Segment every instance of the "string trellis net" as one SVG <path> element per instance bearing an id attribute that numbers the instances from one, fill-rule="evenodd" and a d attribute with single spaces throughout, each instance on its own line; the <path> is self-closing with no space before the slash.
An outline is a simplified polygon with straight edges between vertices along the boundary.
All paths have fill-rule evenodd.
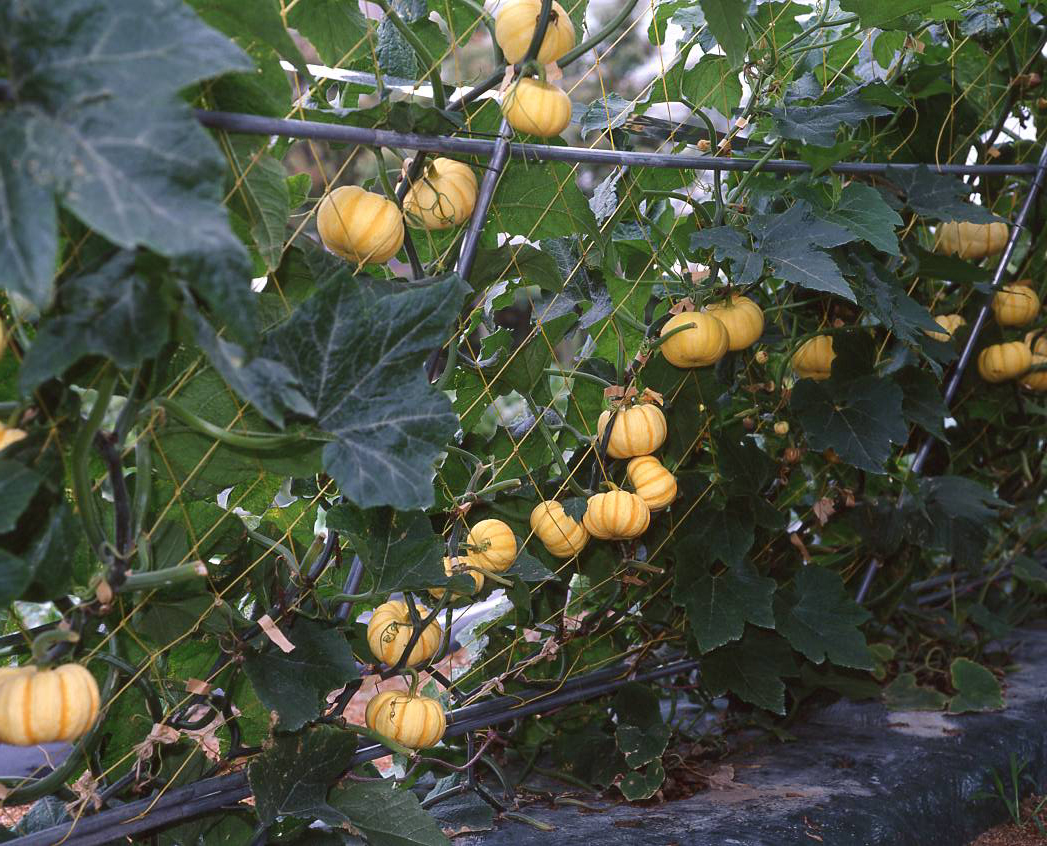
<path id="1" fill-rule="evenodd" d="M 467 0 L 375 4 L 370 16 L 320 0 L 198 3 L 76 0 L 55 11 L 33 1 L 0 9 L 0 188 L 0 280 L 5 290 L 0 368 L 0 554 L 7 662 L 14 666 L 85 665 L 101 682 L 101 712 L 62 761 L 1 773 L 19 844 L 95 844 L 163 829 L 172 843 L 293 838 L 292 820 L 360 833 L 371 842 L 443 842 L 443 800 L 463 795 L 486 815 L 515 815 L 542 791 L 537 776 L 637 800 L 695 790 L 694 765 L 721 748 L 704 717 L 726 696 L 728 725 L 762 712 L 793 713 L 816 691 L 998 708 L 1003 658 L 983 646 L 1035 610 L 1043 585 L 1042 373 L 1040 79 L 1046 33 L 1033 7 L 824 5 L 537 2 L 527 51 L 507 70 L 493 10 Z M 317 213 L 338 188 L 359 184 L 400 212 L 410 189 L 435 186 L 434 157 L 465 163 L 479 184 L 471 215 L 438 229 L 407 213 L 402 247 L 384 264 L 320 244 Z M 528 137 L 502 118 L 512 85 L 529 77 L 564 90 L 575 106 L 562 140 Z M 545 66 L 533 59 L 563 15 L 577 31 L 576 45 Z M 442 740 L 414 717 L 415 695 L 446 711 Z M 365 625 L 397 598 L 406 617 L 375 641 Z M 387 210 L 343 215 L 335 205 L 337 229 L 375 229 Z M 641 466 L 673 485 L 666 502 L 642 491 Z M 395 690 L 387 723 L 364 718 L 364 704 Z M 19 675 L 0 676 L 0 738 L 14 739 L 4 691 Z M 477 525 L 490 520 L 513 549 L 503 561 Z M 741 296 L 762 316 L 747 344 L 737 306 Z M 556 503 L 563 516 L 543 524 L 538 503 Z"/>

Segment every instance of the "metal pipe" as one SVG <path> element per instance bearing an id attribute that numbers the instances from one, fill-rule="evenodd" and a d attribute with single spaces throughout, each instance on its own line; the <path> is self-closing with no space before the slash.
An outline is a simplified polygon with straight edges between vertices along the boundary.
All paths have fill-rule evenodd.
<path id="1" fill-rule="evenodd" d="M 1034 167 L 1035 177 L 1030 185 L 1024 201 L 1010 229 L 1008 240 L 998 262 L 990 287 L 956 365 L 947 383 L 943 397 L 945 405 L 949 408 L 955 398 L 966 370 L 973 358 L 978 339 L 987 322 L 991 308 L 993 293 L 1000 287 L 1007 272 L 1007 266 L 1012 256 L 1021 233 L 1043 187 L 1047 170 L 1047 145 L 1045 145 L 1038 162 Z M 860 604 L 864 602 L 875 576 L 882 564 L 875 558 L 868 563 L 855 599 Z M 928 433 L 918 450 L 911 466 L 912 475 L 920 475 L 935 441 L 934 436 Z"/>
<path id="2" fill-rule="evenodd" d="M 206 127 L 242 134 L 273 135 L 372 146 L 397 147 L 420 151 L 493 157 L 501 140 L 447 136 L 429 136 L 300 120 L 271 118 L 239 113 L 204 110 L 196 110 L 197 119 Z M 527 143 L 511 143 L 509 147 L 509 157 L 529 161 L 555 161 L 584 164 L 689 169 L 715 171 L 749 171 L 759 162 L 750 158 L 725 158 L 684 153 L 662 153 L 612 150 Z M 854 162 L 835 164 L 829 168 L 832 172 L 848 175 L 884 175 L 888 167 L 907 172 L 923 167 L 940 174 L 1008 175 L 1027 176 L 1036 174 L 1037 166 L 1024 164 L 898 164 Z M 771 160 L 762 165 L 761 170 L 774 173 L 804 173 L 812 171 L 806 162 L 787 160 Z"/>

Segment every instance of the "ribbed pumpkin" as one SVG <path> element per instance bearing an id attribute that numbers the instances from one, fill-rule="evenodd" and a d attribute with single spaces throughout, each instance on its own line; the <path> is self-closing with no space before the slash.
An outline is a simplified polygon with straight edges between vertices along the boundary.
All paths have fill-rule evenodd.
<path id="1" fill-rule="evenodd" d="M 1047 370 L 1027 372 L 1020 380 L 1021 386 L 1031 391 L 1038 393 L 1047 392 Z M 1047 366 L 1047 355 L 1037 353 L 1033 353 L 1031 357 L 1031 363 L 1030 367 Z"/>
<path id="2" fill-rule="evenodd" d="M 618 459 L 650 454 L 659 448 L 664 442 L 667 431 L 666 420 L 660 408 L 655 403 L 643 403 L 621 408 L 615 417 L 607 449 L 607 456 Z M 602 443 L 605 431 L 612 414 L 611 410 L 604 410 L 598 419 L 597 430 L 598 440 Z"/>
<path id="3" fill-rule="evenodd" d="M 646 530 L 650 522 L 650 509 L 640 496 L 626 491 L 614 490 L 605 493 L 597 494 L 589 498 L 583 520 L 584 525 L 592 536 L 608 540 L 624 540 L 636 538 Z"/>
<path id="4" fill-rule="evenodd" d="M 1039 295 L 1030 287 L 1018 284 L 1010 284 L 1004 286 L 993 295 L 992 307 L 997 323 L 1004 327 L 1019 327 L 1024 326 L 1034 321 L 1039 313 L 1041 305 Z"/>
<path id="5" fill-rule="evenodd" d="M 539 503 L 533 510 L 530 516 L 530 525 L 535 534 L 544 545 L 551 555 L 558 558 L 569 558 L 581 552 L 589 541 L 590 535 L 584 526 L 566 514 L 561 503 L 551 500 Z"/>
<path id="6" fill-rule="evenodd" d="M 978 371 L 984 380 L 991 383 L 998 383 L 1008 381 L 1022 376 L 1030 367 L 1032 363 L 1032 352 L 1024 342 L 1016 341 L 988 346 L 978 356 Z"/>
<path id="7" fill-rule="evenodd" d="M 835 358 L 832 337 L 828 335 L 820 335 L 809 339 L 794 353 L 791 363 L 793 369 L 800 378 L 809 378 L 815 380 L 822 380 L 830 378 L 832 362 Z"/>
<path id="8" fill-rule="evenodd" d="M 457 559 L 457 565 L 451 557 L 444 557 L 444 568 L 446 576 L 466 575 L 472 578 L 474 585 L 474 590 L 470 594 L 453 593 L 451 598 L 456 599 L 477 594 L 482 590 L 485 582 L 483 574 L 475 569 L 469 569 L 477 566 L 469 555 L 460 555 Z M 429 594 L 438 600 L 442 598 L 446 588 L 438 587 L 429 588 Z"/>
<path id="9" fill-rule="evenodd" d="M 729 344 L 729 338 L 727 330 L 723 323 L 712 314 L 696 312 L 683 312 L 670 318 L 662 328 L 660 335 L 664 337 L 674 330 L 691 324 L 692 328 L 678 332 L 660 344 L 661 351 L 667 361 L 680 368 L 693 368 L 715 364 L 725 355 Z"/>
<path id="10" fill-rule="evenodd" d="M 383 263 L 395 256 L 402 246 L 404 238 L 404 227 L 402 213 L 395 203 L 377 194 L 369 192 L 358 186 L 343 186 L 333 190 L 321 201 L 317 213 L 317 226 L 323 244 L 346 260 L 357 263 Z"/>
<path id="11" fill-rule="evenodd" d="M 649 455 L 632 458 L 629 462 L 626 469 L 627 476 L 636 493 L 646 504 L 651 511 L 657 511 L 667 507 L 676 499 L 678 487 L 674 475 L 664 467 L 656 457 Z"/>
<path id="12" fill-rule="evenodd" d="M 1009 232 L 1008 224 L 1001 222 L 995 222 L 984 224 L 951 221 L 941 223 L 937 228 L 935 235 L 935 251 L 946 255 L 956 255 L 964 259 L 979 259 L 1001 252 L 1006 244 Z"/>
<path id="13" fill-rule="evenodd" d="M 501 520 L 493 519 L 479 521 L 469 532 L 467 542 L 474 548 L 469 553 L 475 565 L 485 570 L 496 573 L 503 572 L 511 567 L 517 556 L 517 542 L 511 528 Z"/>
<path id="14" fill-rule="evenodd" d="M 540 14 L 541 0 L 508 0 L 497 13 L 495 23 L 495 38 L 505 57 L 507 63 L 515 64 L 524 59 L 534 35 Z M 562 6 L 554 0 L 551 9 L 547 28 L 536 58 L 538 64 L 545 65 L 555 62 L 575 46 L 575 31 L 569 16 Z"/>
<path id="15" fill-rule="evenodd" d="M 378 694 L 368 702 L 365 713 L 365 721 L 368 728 L 409 748 L 420 749 L 434 747 L 442 738 L 446 728 L 446 720 L 441 702 L 429 697 L 397 691 L 387 691 Z"/>
<path id="16" fill-rule="evenodd" d="M 567 94 L 556 85 L 528 77 L 524 77 L 514 82 L 502 99 L 502 112 L 509 124 L 517 131 L 543 137 L 558 136 L 571 122 L 571 101 Z"/>
<path id="17" fill-rule="evenodd" d="M 100 693 L 95 679 L 87 669 L 77 664 L 65 664 L 52 669 L 38 669 L 34 667 L 12 668 L 0 678 L 0 742 L 21 746 L 27 746 L 57 741 L 73 741 L 85 734 L 95 722 L 100 706 Z"/>
<path id="18" fill-rule="evenodd" d="M 941 332 L 924 331 L 928 336 L 936 340 L 944 342 L 949 341 L 958 329 L 966 324 L 965 320 L 961 315 L 953 313 L 953 314 L 938 315 L 934 317 L 935 322 L 945 331 Z"/>
<path id="19" fill-rule="evenodd" d="M 754 301 L 742 295 L 733 294 L 729 303 L 717 302 L 706 306 L 705 312 L 714 316 L 725 326 L 728 337 L 728 349 L 732 351 L 744 350 L 756 343 L 763 334 L 764 326 L 764 318 L 762 310 Z"/>
<path id="20" fill-rule="evenodd" d="M 373 654 L 386 665 L 393 666 L 398 662 L 412 635 L 414 628 L 411 621 L 407 604 L 401 600 L 391 600 L 380 605 L 375 609 L 367 626 L 367 642 Z M 441 626 L 434 621 L 425 628 L 405 662 L 405 667 L 415 667 L 424 665 L 437 653 L 444 634 Z M 423 619 L 429 612 L 422 605 L 416 605 L 419 617 Z"/>
<path id="21" fill-rule="evenodd" d="M 1028 332 L 1025 336 L 1024 341 L 1030 348 L 1034 354 L 1047 355 L 1047 332 L 1040 330 L 1035 330 Z"/>
<path id="22" fill-rule="evenodd" d="M 432 160 L 426 167 L 421 177 L 412 184 L 404 197 L 403 210 L 409 224 L 429 230 L 440 230 L 459 225 L 469 219 L 476 202 L 478 187 L 475 175 L 469 165 L 443 157 Z"/>

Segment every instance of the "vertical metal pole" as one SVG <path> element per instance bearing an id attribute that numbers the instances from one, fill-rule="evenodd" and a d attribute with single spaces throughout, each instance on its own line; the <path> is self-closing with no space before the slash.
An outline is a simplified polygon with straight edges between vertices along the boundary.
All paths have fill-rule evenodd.
<path id="1" fill-rule="evenodd" d="M 1001 255 L 991 283 L 992 292 L 1000 287 L 1007 272 L 1007 266 L 1013 254 L 1019 237 L 1043 187 L 1047 173 L 1047 143 L 1037 163 L 1037 169 L 1022 206 L 1011 227 L 1007 243 Z M 947 383 L 943 398 L 946 406 L 951 407 L 967 368 L 973 358 L 979 337 L 988 321 L 993 295 L 990 291 L 981 307 L 956 365 Z M 864 602 L 877 571 L 881 565 L 877 559 L 873 559 L 866 568 L 856 598 L 857 603 Z M 928 434 L 918 450 L 910 471 L 915 475 L 921 474 L 934 443 L 934 437 Z"/>

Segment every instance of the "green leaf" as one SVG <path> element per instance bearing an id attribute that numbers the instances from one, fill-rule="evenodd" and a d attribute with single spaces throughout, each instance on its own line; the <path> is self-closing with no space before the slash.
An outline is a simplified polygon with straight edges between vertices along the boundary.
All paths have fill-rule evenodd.
<path id="1" fill-rule="evenodd" d="M 337 821 L 331 817 L 324 820 L 332 824 L 349 824 L 363 835 L 371 846 L 449 846 L 450 842 L 433 818 L 422 809 L 416 796 L 408 789 L 398 788 L 389 781 L 350 784 L 347 788 L 335 788 L 329 796 L 328 802 L 341 818 Z"/>
<path id="2" fill-rule="evenodd" d="M 809 445 L 814 450 L 832 449 L 848 464 L 873 473 L 884 473 L 883 463 L 891 455 L 891 443 L 903 444 L 908 435 L 902 411 L 903 392 L 892 380 L 869 375 L 839 385 L 835 379 L 822 382 L 802 378 L 795 386 L 790 403 L 794 415 L 803 428 Z"/>
<path id="3" fill-rule="evenodd" d="M 246 48 L 251 46 L 251 41 L 260 42 L 270 47 L 295 66 L 302 74 L 309 75 L 306 62 L 284 25 L 277 0 L 253 0 L 249 5 L 237 0 L 188 0 L 189 3 L 206 22 L 230 36 L 240 39 Z"/>
<path id="4" fill-rule="evenodd" d="M 14 530 L 19 519 L 32 500 L 43 479 L 36 471 L 19 463 L 9 460 L 0 460 L 0 535 Z"/>
<path id="5" fill-rule="evenodd" d="M 323 724 L 295 734 L 275 734 L 261 754 L 251 760 L 248 770 L 248 778 L 255 800 L 255 809 L 262 824 L 271 825 L 279 816 L 290 815 L 310 820 L 338 814 L 327 804 L 327 793 L 344 772 L 357 746 L 356 736 L 351 732 Z"/>
<path id="6" fill-rule="evenodd" d="M 663 784 L 665 779 L 664 765 L 658 760 L 650 763 L 643 772 L 635 770 L 625 775 L 618 786 L 625 798 L 630 801 L 640 801 L 651 798 Z"/>
<path id="7" fill-rule="evenodd" d="M 903 391 L 903 412 L 907 420 L 921 427 L 928 433 L 944 443 L 949 443 L 944 427 L 944 419 L 949 416 L 949 410 L 945 405 L 940 390 L 939 382 L 928 372 L 915 367 L 907 367 L 895 374 L 895 379 Z"/>
<path id="8" fill-rule="evenodd" d="M 744 495 L 758 494 L 774 476 L 777 467 L 765 451 L 760 448 L 752 437 L 737 428 L 723 431 L 715 437 L 717 468 L 721 476 L 730 483 L 729 488 L 733 493 Z"/>
<path id="9" fill-rule="evenodd" d="M 935 689 L 917 685 L 915 673 L 903 673 L 893 680 L 884 690 L 884 698 L 885 704 L 890 710 L 909 711 L 929 710 L 934 711 L 941 710 L 949 699 L 945 695 Z"/>
<path id="10" fill-rule="evenodd" d="M 0 231 L 0 288 L 16 292 L 40 308 L 50 305 L 58 242 L 57 221 L 52 190 L 32 178 L 30 163 L 35 161 L 28 139 L 26 122 L 11 114 L 0 114 Z"/>
<path id="11" fill-rule="evenodd" d="M 747 226 L 756 239 L 756 253 L 770 264 L 776 276 L 807 288 L 835 294 L 853 302 L 855 297 L 832 258 L 820 248 L 836 246 L 853 240 L 855 236 L 842 227 L 815 217 L 809 204 L 799 200 L 786 211 L 776 215 L 755 215 Z"/>
<path id="12" fill-rule="evenodd" d="M 699 0 L 699 4 L 709 30 L 725 53 L 732 68 L 740 67 L 744 60 L 749 41 L 742 23 L 748 14 L 747 5 L 740 0 Z"/>
<path id="13" fill-rule="evenodd" d="M 396 590 L 415 590 L 448 584 L 448 579 L 443 568 L 444 540 L 434 533 L 429 518 L 421 512 L 398 512 L 388 508 L 381 508 L 362 514 L 351 506 L 338 505 L 327 511 L 327 527 L 344 532 L 352 539 L 355 550 L 360 556 L 365 568 L 365 584 L 370 591 L 384 593 Z"/>
<path id="14" fill-rule="evenodd" d="M 634 102 L 626 99 L 613 92 L 609 92 L 588 104 L 580 119 L 580 135 L 585 140 L 591 132 L 599 131 L 603 133 L 621 127 L 628 122 L 636 106 Z"/>
<path id="15" fill-rule="evenodd" d="M 712 508 L 696 510 L 687 521 L 689 534 L 677 544 L 678 553 L 689 550 L 695 550 L 695 560 L 712 564 L 718 561 L 730 567 L 740 564 L 753 545 L 755 524 L 752 513 L 742 500 L 730 504 L 722 509 Z"/>
<path id="16" fill-rule="evenodd" d="M 352 651 L 342 633 L 305 618 L 297 618 L 293 627 L 286 628 L 285 634 L 296 648 L 287 654 L 272 645 L 264 652 L 250 651 L 246 657 L 244 669 L 258 697 L 266 708 L 279 714 L 280 729 L 293 732 L 320 715 L 327 693 L 358 677 Z"/>
<path id="17" fill-rule="evenodd" d="M 20 598 L 30 583 L 32 576 L 30 565 L 23 559 L 0 548 L 0 604 L 6 606 L 15 600 Z M 0 496 L 2 496 L 2 487 L 0 487 Z"/>
<path id="18" fill-rule="evenodd" d="M 251 305 L 246 255 L 232 234 L 221 202 L 220 177 L 225 161 L 179 94 L 197 80 L 250 66 L 242 51 L 201 22 L 180 0 L 157 0 L 145 18 L 137 0 L 71 0 L 55 7 L 37 4 L 4 4 L 0 9 L 0 48 L 5 54 L 16 103 L 4 120 L 15 121 L 32 141 L 32 162 L 25 158 L 27 147 L 16 138 L 10 149 L 4 143 L 0 175 L 11 173 L 10 156 L 17 155 L 37 183 L 92 229 L 127 250 L 143 244 L 163 255 L 184 259 L 225 255 L 224 262 L 209 261 L 212 273 L 186 276 L 209 302 L 221 292 L 230 303 L 238 292 L 238 309 L 230 312 L 231 325 L 249 336 Z M 5 275 L 0 282 L 29 295 L 37 305 L 46 306 L 51 296 L 54 214 L 45 209 L 39 192 L 20 183 L 6 199 L 29 204 L 10 208 L 4 214 L 44 233 L 32 246 L 37 255 L 28 267 L 23 260 L 13 265 L 31 271 L 29 279 L 14 283 Z M 11 237 L 3 238 L 4 252 L 11 253 Z M 0 131 L 5 140 L 12 134 L 6 124 Z"/>
<path id="19" fill-rule="evenodd" d="M 782 137 L 821 147 L 831 147 L 835 143 L 837 130 L 841 124 L 853 125 L 869 117 L 886 116 L 892 114 L 889 108 L 867 101 L 863 88 L 856 88 L 827 104 L 810 106 L 796 106 L 772 108 L 768 110 L 773 118 Z"/>
<path id="20" fill-rule="evenodd" d="M 631 683 L 622 687 L 616 695 L 613 705 L 618 721 L 616 732 L 616 742 L 628 765 L 634 769 L 660 759 L 667 745 L 672 732 L 662 719 L 658 696 L 649 688 L 637 683 Z"/>
<path id="21" fill-rule="evenodd" d="M 830 211 L 824 211 L 815 207 L 815 213 L 821 218 L 842 227 L 852 233 L 855 237 L 868 242 L 877 249 L 892 255 L 899 255 L 899 247 L 895 229 L 903 224 L 902 218 L 884 201 L 882 193 L 871 186 L 855 181 L 844 187 L 834 208 Z"/>
<path id="22" fill-rule="evenodd" d="M 121 369 L 129 369 L 157 355 L 168 339 L 170 309 L 159 285 L 147 280 L 136 270 L 134 253 L 120 251 L 97 271 L 65 281 L 59 292 L 59 312 L 44 319 L 24 360 L 20 375 L 20 387 L 26 395 L 47 379 L 61 375 L 72 365 L 89 354 L 109 358 Z"/>
<path id="23" fill-rule="evenodd" d="M 518 553 L 516 559 L 510 568 L 501 575 L 508 577 L 517 577 L 524 582 L 532 583 L 556 580 L 557 576 L 526 550 L 521 540 L 517 537 Z"/>
<path id="24" fill-rule="evenodd" d="M 574 171 L 569 165 L 562 163 L 520 163 L 508 168 L 499 181 L 483 239 L 484 246 L 495 247 L 497 234 L 521 235 L 532 241 L 581 233 L 602 241 L 587 200 L 578 188 Z"/>
<path id="25" fill-rule="evenodd" d="M 476 290 L 483 290 L 497 282 L 518 277 L 528 284 L 536 285 L 551 293 L 558 293 L 563 290 L 564 280 L 554 257 L 527 244 L 510 244 L 506 243 L 496 248 L 478 250 L 470 278 L 470 282 Z"/>
<path id="26" fill-rule="evenodd" d="M 737 71 L 732 74 L 732 63 L 727 57 L 706 53 L 692 68 L 686 68 L 682 62 L 675 63 L 665 74 L 663 80 L 656 80 L 652 85 L 651 102 L 678 102 L 682 96 L 690 103 L 700 108 L 714 108 L 724 115 L 730 115 L 740 104 L 743 91 Z"/>
<path id="27" fill-rule="evenodd" d="M 925 330 L 940 331 L 927 309 L 909 296 L 903 281 L 873 260 L 868 262 L 858 255 L 855 262 L 864 270 L 855 287 L 858 294 L 858 303 L 872 313 L 884 327 L 890 330 L 903 340 L 917 345 L 926 341 Z"/>
<path id="28" fill-rule="evenodd" d="M 888 0 L 884 2 L 880 0 L 841 0 L 840 7 L 846 11 L 857 13 L 860 19 L 860 26 L 864 29 L 874 28 L 889 29 L 888 24 L 895 23 L 900 23 L 899 19 L 907 15 L 918 12 L 923 12 L 935 4 L 938 0 Z"/>
<path id="29" fill-rule="evenodd" d="M 928 547 L 945 550 L 956 557 L 961 564 L 967 566 L 980 566 L 990 530 L 997 520 L 997 509 L 1003 504 L 990 489 L 973 479 L 958 476 L 944 475 L 920 480 L 917 490 L 918 510 L 914 509 L 909 522 L 909 530 L 915 540 Z"/>
<path id="30" fill-rule="evenodd" d="M 989 669 L 969 659 L 961 657 L 954 659 L 950 667 L 951 684 L 957 692 L 949 702 L 948 712 L 956 714 L 961 713 L 1000 710 L 1004 709 L 1004 700 L 999 681 Z"/>
<path id="31" fill-rule="evenodd" d="M 298 0 L 287 12 L 288 24 L 312 43 L 324 64 L 336 67 L 346 67 L 357 54 L 354 48 L 362 53 L 370 49 L 367 43 L 369 24 L 357 5 L 336 0 Z"/>
<path id="32" fill-rule="evenodd" d="M 421 363 L 448 337 L 468 286 L 452 273 L 404 288 L 402 282 L 385 283 L 352 277 L 346 272 L 327 282 L 269 337 L 267 344 L 271 356 L 287 365 L 302 387 L 303 396 L 315 407 L 319 426 L 336 438 L 323 449 L 324 465 L 345 496 L 362 507 L 389 505 L 403 509 L 426 507 L 433 503 L 432 475 L 435 459 L 459 424 L 448 399 L 427 381 Z"/>
<path id="33" fill-rule="evenodd" d="M 785 686 L 781 678 L 796 675 L 796 665 L 788 643 L 776 634 L 749 628 L 741 641 L 728 644 L 706 655 L 703 660 L 702 681 L 712 696 L 719 696 L 729 691 L 749 703 L 781 715 L 785 714 Z"/>
<path id="34" fill-rule="evenodd" d="M 787 638 L 792 646 L 816 664 L 820 664 L 828 657 L 835 665 L 873 670 L 874 661 L 859 626 L 869 619 L 869 613 L 858 605 L 847 591 L 839 574 L 819 566 L 807 565 L 798 572 L 793 583 L 794 599 L 787 604 L 784 600 L 777 601 L 775 612 L 778 632 Z"/>
<path id="35" fill-rule="evenodd" d="M 249 223 L 255 245 L 268 270 L 273 271 L 279 266 L 283 255 L 286 230 L 291 208 L 287 174 L 281 162 L 263 150 L 259 150 L 253 141 L 236 140 L 229 144 L 232 183 L 230 201 L 231 207 Z"/>
<path id="36" fill-rule="evenodd" d="M 729 567 L 716 577 L 708 570 L 693 562 L 688 566 L 676 566 L 672 600 L 686 609 L 688 622 L 700 649 L 704 653 L 741 638 L 744 633 L 746 622 L 766 628 L 775 628 L 772 600 L 776 587 L 775 580 L 760 575 L 752 564 L 745 562 Z M 689 542 L 696 547 L 709 542 L 705 539 L 691 538 Z"/>
<path id="37" fill-rule="evenodd" d="M 973 189 L 961 180 L 951 175 L 933 173 L 925 164 L 913 169 L 903 170 L 888 166 L 885 174 L 904 194 L 909 207 L 919 214 L 939 221 L 967 221 L 979 223 L 998 221 L 998 217 L 985 207 L 968 202 L 967 198 Z"/>

